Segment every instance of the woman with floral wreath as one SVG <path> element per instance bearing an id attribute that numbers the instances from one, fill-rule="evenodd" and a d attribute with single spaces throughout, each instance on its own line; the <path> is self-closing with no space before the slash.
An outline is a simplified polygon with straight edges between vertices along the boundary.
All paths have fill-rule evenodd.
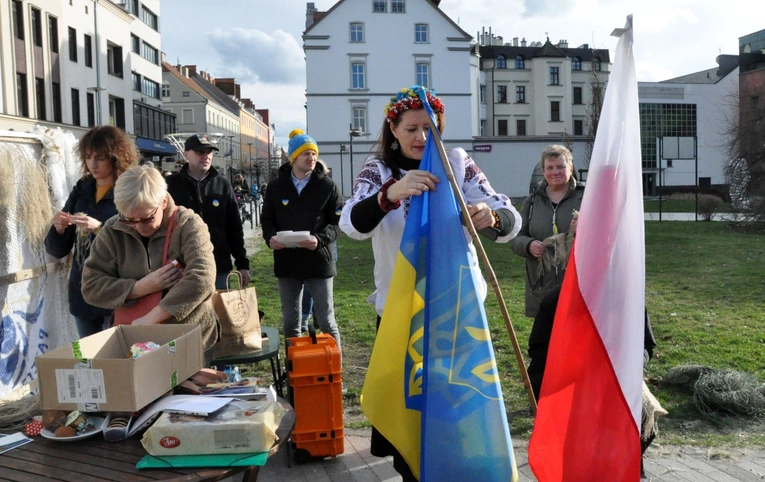
<path id="1" fill-rule="evenodd" d="M 69 309 L 75 320 L 78 334 L 82 338 L 106 329 L 112 311 L 89 305 L 83 298 L 81 291 L 82 269 L 90 251 L 91 244 L 105 221 L 118 213 L 114 203 L 113 188 L 119 175 L 138 163 L 139 157 L 135 144 L 125 132 L 113 126 L 99 126 L 89 130 L 77 144 L 77 152 L 81 160 L 83 175 L 71 192 L 62 210 L 54 214 L 53 223 L 45 239 L 45 247 L 48 254 L 60 260 L 74 250 L 74 258 L 69 276 L 68 291 Z"/>
<path id="2" fill-rule="evenodd" d="M 400 90 L 385 107 L 385 117 L 377 144 L 378 149 L 375 155 L 369 157 L 354 182 L 352 197 L 344 206 L 339 225 L 349 237 L 360 240 L 371 237 L 375 262 L 374 274 L 376 291 L 367 299 L 376 307 L 378 330 L 385 304 L 405 224 L 411 197 L 435 189 L 440 180 L 429 172 L 418 169 L 423 156 L 430 123 L 428 114 L 416 93 L 422 87 L 415 86 Z M 517 234 L 521 226 L 520 216 L 506 196 L 495 192 L 484 174 L 462 148 L 447 150 L 447 156 L 461 190 L 473 223 L 478 232 L 496 242 L 507 242 Z M 372 428 L 371 454 L 382 457 L 390 455 L 394 456 L 394 467 L 402 476 L 404 481 L 417 480 L 401 455 L 377 430 Z M 439 131 L 443 133 L 444 123 L 444 105 L 432 90 L 425 89 L 427 101 L 435 114 Z M 478 269 L 475 248 L 470 244 L 473 268 Z M 486 293 L 485 281 L 479 289 L 484 298 Z M 438 188 L 450 188 L 445 178 Z"/>

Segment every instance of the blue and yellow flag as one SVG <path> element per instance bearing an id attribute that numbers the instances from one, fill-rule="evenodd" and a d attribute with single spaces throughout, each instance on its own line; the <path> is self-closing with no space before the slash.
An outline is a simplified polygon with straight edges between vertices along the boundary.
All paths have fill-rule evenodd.
<path id="1" fill-rule="evenodd" d="M 474 276 L 481 276 L 470 268 L 468 243 L 463 232 L 458 204 L 450 186 L 432 132 L 428 137 L 420 169 L 430 171 L 442 181 L 436 190 L 412 198 L 384 312 L 373 350 L 362 394 L 362 408 L 369 421 L 398 449 L 420 481 L 468 480 L 515 482 L 518 477 L 499 378 L 483 302 L 477 294 Z"/>

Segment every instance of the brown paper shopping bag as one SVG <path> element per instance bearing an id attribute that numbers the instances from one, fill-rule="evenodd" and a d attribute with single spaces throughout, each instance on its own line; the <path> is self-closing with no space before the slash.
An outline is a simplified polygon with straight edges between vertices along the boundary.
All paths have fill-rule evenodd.
<path id="1" fill-rule="evenodd" d="M 232 272 L 227 279 L 227 289 L 216 291 L 212 299 L 213 305 L 221 326 L 221 337 L 215 347 L 214 358 L 226 357 L 259 350 L 262 348 L 261 328 L 255 286 L 239 289 L 230 289 L 231 276 L 239 276 L 240 285 L 241 287 L 241 275 L 237 272 Z"/>

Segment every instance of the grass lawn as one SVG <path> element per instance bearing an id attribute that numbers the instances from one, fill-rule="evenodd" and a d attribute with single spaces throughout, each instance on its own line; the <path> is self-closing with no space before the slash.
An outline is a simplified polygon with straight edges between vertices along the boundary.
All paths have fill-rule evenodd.
<path id="1" fill-rule="evenodd" d="M 685 364 L 698 364 L 746 371 L 765 381 L 765 314 L 763 301 L 765 289 L 765 236 L 739 232 L 728 223 L 690 222 L 647 222 L 646 227 L 646 300 L 658 345 L 645 373 L 652 390 L 670 414 L 660 420 L 659 443 L 711 445 L 765 444 L 765 425 L 755 420 L 731 420 L 723 425 L 707 422 L 694 407 L 691 396 L 661 384 L 661 377 L 670 368 Z M 363 426 L 367 423 L 359 408 L 359 397 L 374 339 L 376 316 L 372 306 L 364 300 L 374 290 L 371 241 L 359 242 L 343 236 L 339 241 L 338 275 L 334 285 L 336 315 L 343 339 L 345 380 L 349 390 L 345 397 L 346 426 Z M 508 334 L 491 288 L 486 304 L 513 436 L 528 437 L 533 423 Z M 501 287 L 525 358 L 532 320 L 523 316 L 524 265 L 522 259 L 512 253 L 508 245 L 485 243 L 486 249 Z M 281 327 L 278 289 L 273 275 L 271 251 L 258 239 L 260 250 L 252 256 L 260 308 L 266 312 L 264 324 Z"/>

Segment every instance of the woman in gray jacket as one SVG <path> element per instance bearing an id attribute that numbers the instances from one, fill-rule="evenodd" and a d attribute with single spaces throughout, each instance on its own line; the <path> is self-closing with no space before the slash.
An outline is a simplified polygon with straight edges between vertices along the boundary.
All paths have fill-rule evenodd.
<path id="1" fill-rule="evenodd" d="M 525 315 L 532 318 L 536 316 L 542 298 L 562 284 L 567 256 L 556 255 L 555 250 L 565 245 L 565 239 L 555 242 L 548 238 L 567 233 L 576 212 L 580 209 L 583 193 L 583 189 L 573 176 L 573 158 L 571 152 L 562 145 L 550 145 L 542 152 L 541 159 L 544 177 L 532 194 L 525 199 L 521 209 L 522 226 L 519 234 L 509 242 L 514 252 L 526 260 Z M 542 260 L 546 257 L 553 261 L 542 266 Z M 552 265 L 546 270 L 545 265 Z"/>

